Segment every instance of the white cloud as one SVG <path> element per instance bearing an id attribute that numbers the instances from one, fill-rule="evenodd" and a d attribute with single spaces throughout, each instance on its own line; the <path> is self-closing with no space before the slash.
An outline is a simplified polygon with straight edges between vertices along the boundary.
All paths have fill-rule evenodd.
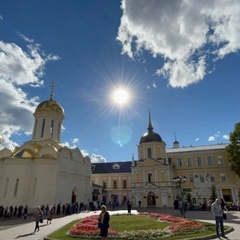
<path id="1" fill-rule="evenodd" d="M 107 162 L 106 158 L 105 158 L 102 156 L 98 154 L 92 154 L 90 155 L 88 151 L 84 149 L 82 151 L 80 148 L 81 154 L 82 152 L 83 157 L 88 156 L 89 156 L 90 159 L 92 163 L 102 163 Z M 65 146 L 72 149 L 77 147 L 74 143 L 74 142 L 78 143 L 78 138 L 74 138 L 72 142 L 71 143 L 67 142 L 60 144 L 63 146 Z"/>
<path id="2" fill-rule="evenodd" d="M 220 131 L 216 131 L 218 132 L 214 134 L 215 139 L 216 138 L 220 136 Z"/>
<path id="3" fill-rule="evenodd" d="M 101 163 L 108 162 L 105 160 L 107 159 L 103 157 L 103 156 L 95 154 L 91 154 L 91 157 L 90 158 L 92 163 Z"/>
<path id="4" fill-rule="evenodd" d="M 216 140 L 214 136 L 210 136 L 208 139 L 208 141 L 215 141 Z"/>
<path id="5" fill-rule="evenodd" d="M 48 55 L 42 52 L 39 44 L 35 44 L 33 40 L 27 42 L 27 47 L 28 51 L 24 51 L 21 47 L 14 43 L 7 43 L 0 40 L 0 117 L 0 134 L 3 138 L 3 142 L 0 147 L 1 148 L 6 147 L 12 149 L 19 144 L 10 139 L 14 135 L 19 135 L 24 134 L 28 135 L 32 132 L 33 120 L 32 114 L 36 107 L 39 99 L 36 97 L 30 97 L 24 90 L 26 86 L 31 87 L 38 87 L 43 85 L 43 81 L 41 78 L 44 73 L 44 68 L 48 61 L 58 60 L 57 56 Z M 27 40 L 26 36 L 24 40 Z"/>
<path id="6" fill-rule="evenodd" d="M 74 138 L 72 142 L 74 143 L 72 144 L 78 144 L 79 143 L 79 139 L 78 138 Z"/>
<path id="7" fill-rule="evenodd" d="M 0 16 L 0 20 L 3 20 L 3 16 L 1 14 Z"/>
<path id="8" fill-rule="evenodd" d="M 223 135 L 222 138 L 228 140 L 229 140 L 229 135 Z"/>
<path id="9" fill-rule="evenodd" d="M 240 2 L 236 0 L 224 1 L 226 0 L 215 0 L 209 1 L 201 0 L 197 1 L 179 0 L 178 1 L 160 0 L 130 0 L 132 1 L 122 0 L 122 7 L 123 13 L 120 26 L 118 32 L 117 40 L 122 44 L 122 53 L 127 55 L 132 58 L 136 57 L 143 51 L 147 51 L 151 54 L 153 58 L 160 56 L 164 61 L 163 66 L 159 65 L 159 69 L 155 70 L 157 74 L 168 79 L 170 85 L 174 87 L 185 87 L 191 84 L 201 81 L 207 73 L 207 67 L 211 59 L 215 61 L 230 53 L 234 53 L 238 51 L 240 47 Z"/>
<path id="10" fill-rule="evenodd" d="M 199 138 L 196 138 L 195 141 L 199 141 Z"/>

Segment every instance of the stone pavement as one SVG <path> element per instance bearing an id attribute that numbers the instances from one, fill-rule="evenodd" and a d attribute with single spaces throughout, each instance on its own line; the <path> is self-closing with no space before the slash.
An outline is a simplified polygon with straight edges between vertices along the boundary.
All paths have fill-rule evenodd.
<path id="1" fill-rule="evenodd" d="M 0 240 L 17 240 L 15 239 L 24 240 L 42 240 L 51 233 L 57 230 L 68 223 L 75 220 L 80 219 L 93 214 L 99 214 L 99 211 L 95 212 L 88 212 L 76 214 L 71 215 L 53 219 L 52 224 L 46 224 L 46 220 L 44 220 L 43 224 L 40 224 L 40 231 L 35 233 L 33 231 L 35 227 L 35 223 L 33 220 L 27 223 L 23 223 L 15 225 L 7 225 L 0 227 Z M 228 219 L 225 221 L 225 225 L 231 226 L 234 230 L 226 234 L 229 240 L 240 240 L 240 212 L 235 212 L 233 211 L 228 213 Z M 214 219 L 211 212 L 203 211 L 190 211 L 186 213 L 186 218 L 188 218 L 214 223 Z M 132 210 L 133 214 L 139 211 L 166 213 L 167 214 L 175 215 L 175 212 L 170 208 L 139 208 L 136 210 Z M 127 212 L 127 210 L 118 210 L 112 211 L 109 209 L 110 214 L 117 211 L 122 212 Z M 207 239 L 217 239 L 213 236 Z M 2 225 L 2 221 L 0 221 L 0 226 Z"/>

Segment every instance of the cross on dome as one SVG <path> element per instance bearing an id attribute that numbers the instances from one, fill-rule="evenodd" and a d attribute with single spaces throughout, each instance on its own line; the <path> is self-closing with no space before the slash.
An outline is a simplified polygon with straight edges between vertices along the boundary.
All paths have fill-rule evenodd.
<path id="1" fill-rule="evenodd" d="M 54 87 L 58 86 L 53 82 L 51 82 L 53 83 L 49 85 L 49 87 L 51 91 L 50 96 L 50 100 L 53 100 L 54 92 Z"/>

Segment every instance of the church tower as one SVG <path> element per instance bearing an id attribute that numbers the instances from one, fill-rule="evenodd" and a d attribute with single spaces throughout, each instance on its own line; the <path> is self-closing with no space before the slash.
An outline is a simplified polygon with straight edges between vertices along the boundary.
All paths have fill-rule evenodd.
<path id="1" fill-rule="evenodd" d="M 50 139 L 58 143 L 62 142 L 61 141 L 61 136 L 62 122 L 65 117 L 64 116 L 64 111 L 61 105 L 55 101 L 53 99 L 53 90 L 54 84 L 51 85 L 52 89 L 51 92 L 50 99 L 42 102 L 38 105 L 33 115 L 35 119 L 35 120 L 32 137 L 32 141 L 39 141 L 46 140 Z"/>
<path id="2" fill-rule="evenodd" d="M 138 147 L 138 158 L 141 160 L 143 160 L 147 158 L 152 158 L 160 160 L 165 160 L 166 162 L 166 152 L 165 147 L 166 145 L 164 141 L 163 142 L 161 136 L 153 131 L 153 127 L 152 125 L 150 111 L 149 114 L 148 132 L 143 135 L 140 140 Z"/>
<path id="3" fill-rule="evenodd" d="M 154 132 L 153 129 L 150 112 L 149 113 L 148 131 L 140 139 L 138 146 L 138 159 L 132 167 L 132 195 L 136 202 L 141 202 L 143 206 L 149 206 L 166 207 L 171 205 L 169 200 L 172 196 L 172 183 L 172 168 L 168 160 L 166 152 L 166 145 L 159 134 Z"/>

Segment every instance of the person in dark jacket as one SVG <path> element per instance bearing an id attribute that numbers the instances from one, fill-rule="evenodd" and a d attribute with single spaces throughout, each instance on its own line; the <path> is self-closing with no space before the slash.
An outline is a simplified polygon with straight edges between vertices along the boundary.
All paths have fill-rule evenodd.
<path id="1" fill-rule="evenodd" d="M 109 226 L 110 216 L 109 212 L 107 211 L 107 207 L 104 205 L 102 205 L 100 209 L 101 211 L 101 212 L 98 219 L 98 226 L 100 229 L 102 240 L 106 240 L 108 235 L 108 230 Z"/>

